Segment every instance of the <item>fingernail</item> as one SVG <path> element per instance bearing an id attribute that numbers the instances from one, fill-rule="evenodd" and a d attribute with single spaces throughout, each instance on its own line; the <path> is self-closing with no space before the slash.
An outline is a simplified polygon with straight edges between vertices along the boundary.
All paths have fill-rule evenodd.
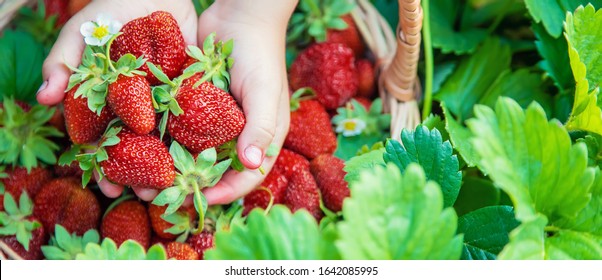
<path id="1" fill-rule="evenodd" d="M 36 95 L 45 89 L 46 89 L 46 88 L 48 85 L 48 81 L 46 81 L 48 80 L 44 81 L 38 90 L 36 94 Z"/>
<path id="2" fill-rule="evenodd" d="M 254 146 L 250 146 L 245 149 L 245 155 L 248 160 L 255 165 L 260 165 L 262 162 L 263 153 L 262 152 L 258 147 Z"/>

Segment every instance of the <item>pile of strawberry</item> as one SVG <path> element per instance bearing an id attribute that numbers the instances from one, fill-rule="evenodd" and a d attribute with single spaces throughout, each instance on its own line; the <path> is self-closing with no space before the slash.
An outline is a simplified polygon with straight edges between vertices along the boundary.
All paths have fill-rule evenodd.
<path id="1" fill-rule="evenodd" d="M 245 125 L 244 114 L 228 90 L 230 77 L 228 71 L 234 62 L 229 57 L 233 47 L 232 42 L 214 42 L 215 34 L 209 36 L 201 49 L 186 45 L 176 20 L 169 13 L 159 11 L 127 23 L 107 40 L 98 44 L 88 44 L 84 52 L 81 65 L 76 68 L 68 66 L 73 71 L 64 101 L 64 128 L 72 145 L 59 159 L 60 171 L 55 174 L 41 166 L 27 172 L 21 168 L 9 169 L 2 180 L 7 193 L 0 222 L 0 233 L 5 244 L 24 258 L 32 259 L 64 257 L 63 248 L 49 250 L 49 255 L 40 248 L 53 236 L 53 244 L 67 244 L 66 240 L 56 240 L 55 229 L 59 224 L 69 233 L 80 237 L 91 230 L 99 230 L 102 237 L 112 239 L 118 246 L 127 240 L 134 240 L 145 249 L 157 241 L 166 245 L 168 257 L 200 259 L 205 249 L 212 246 L 212 233 L 218 214 L 211 216 L 200 188 L 214 186 L 232 163 L 236 153 L 230 150 Z M 150 188 L 162 191 L 153 204 L 122 198 L 101 207 L 99 200 L 102 196 L 98 191 L 94 194 L 88 186 L 95 172 L 97 180 L 105 178 L 111 183 L 134 188 Z M 194 193 L 194 206 L 182 207 L 185 197 Z M 107 27 L 92 21 L 90 26 L 106 33 Z M 18 106 L 13 105 L 5 110 L 7 114 Z M 58 146 L 51 143 L 50 155 Z M 62 237 L 71 240 L 73 236 L 67 235 Z"/>
<path id="2" fill-rule="evenodd" d="M 334 155 L 337 145 L 337 137 L 332 118 L 337 112 L 361 103 L 368 111 L 376 94 L 375 72 L 373 62 L 368 58 L 369 54 L 349 11 L 354 7 L 336 0 L 320 2 L 323 6 L 341 4 L 345 9 L 337 10 L 321 7 L 335 14 L 310 14 L 315 11 L 308 7 L 307 1 L 301 1 L 297 12 L 292 17 L 289 35 L 289 47 L 300 51 L 289 68 L 289 82 L 291 93 L 291 120 L 289 132 L 285 140 L 283 148 L 273 168 L 259 188 L 248 194 L 243 201 L 245 215 L 255 208 L 268 208 L 274 204 L 284 204 L 293 211 L 306 208 L 319 222 L 324 216 L 335 216 L 342 208 L 343 202 L 350 194 L 345 178 L 344 161 Z M 320 23 L 330 25 L 322 26 L 322 30 L 305 30 Z"/>

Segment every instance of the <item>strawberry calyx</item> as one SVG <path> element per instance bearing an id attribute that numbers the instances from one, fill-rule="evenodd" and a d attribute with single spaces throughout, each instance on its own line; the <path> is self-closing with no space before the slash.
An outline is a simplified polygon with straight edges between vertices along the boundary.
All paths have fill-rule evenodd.
<path id="1" fill-rule="evenodd" d="M 68 165 L 75 160 L 79 161 L 79 165 L 83 172 L 82 179 L 82 186 L 87 186 L 91 179 L 94 171 L 98 172 L 99 182 L 105 176 L 101 169 L 99 163 L 108 159 L 108 155 L 105 148 L 109 146 L 113 146 L 119 143 L 120 139 L 117 135 L 122 129 L 124 127 L 115 125 L 119 121 L 115 120 L 110 123 L 96 146 L 92 145 L 74 145 L 59 158 L 59 164 Z"/>
<path id="2" fill-rule="evenodd" d="M 33 212 L 33 203 L 25 191 L 23 191 L 19 199 L 19 206 L 10 193 L 5 193 L 3 203 L 5 211 L 0 212 L 0 235 L 5 236 L 9 236 L 14 235 L 19 243 L 24 247 L 26 251 L 29 251 L 29 245 L 32 238 L 32 232 L 43 225 L 34 219 L 33 221 L 29 219 Z"/>
<path id="3" fill-rule="evenodd" d="M 229 71 L 233 65 L 234 61 L 230 56 L 233 50 L 234 43 L 232 39 L 225 42 L 221 41 L 215 42 L 216 33 L 214 32 L 206 37 L 203 43 L 203 48 L 202 50 L 195 46 L 189 46 L 186 51 L 188 55 L 197 61 L 184 70 L 184 73 L 203 73 L 202 78 L 193 85 L 197 87 L 204 82 L 210 81 L 217 87 L 229 93 L 230 76 Z"/>
<path id="4" fill-rule="evenodd" d="M 300 105 L 301 101 L 308 100 L 315 98 L 317 95 L 313 89 L 309 87 L 302 87 L 297 90 L 291 95 L 290 102 L 290 108 L 291 112 L 297 111 L 300 107 Z"/>
<path id="5" fill-rule="evenodd" d="M 164 190 L 153 200 L 153 204 L 161 206 L 168 205 L 163 215 L 167 216 L 176 212 L 183 203 L 187 195 L 193 194 L 193 199 L 194 205 L 199 217 L 197 228 L 192 230 L 193 235 L 202 232 L 204 225 L 204 221 L 208 206 L 205 196 L 201 192 L 201 188 L 214 187 L 231 164 L 231 158 L 217 163 L 217 153 L 215 148 L 209 148 L 200 153 L 195 160 L 191 153 L 186 150 L 178 143 L 174 141 L 170 148 L 170 153 L 174 160 L 174 165 L 178 171 L 175 180 L 174 186 Z"/>
<path id="6" fill-rule="evenodd" d="M 48 245 L 42 246 L 41 249 L 47 260 L 75 260 L 77 255 L 84 252 L 84 250 L 89 243 L 98 244 L 100 243 L 100 236 L 97 230 L 91 229 L 86 232 L 81 236 L 79 236 L 75 233 L 71 234 L 62 226 L 60 224 L 56 224 L 54 234 L 51 238 Z"/>
<path id="7" fill-rule="evenodd" d="M 1 167 L 0 165 L 0 179 L 2 179 L 8 178 L 9 176 L 5 171 L 6 166 L 2 165 Z M 0 194 L 2 195 L 4 194 L 6 190 L 5 189 L 4 183 L 0 180 Z"/>
<path id="8" fill-rule="evenodd" d="M 287 43 L 294 43 L 302 45 L 306 45 L 313 41 L 320 42 L 326 41 L 328 29 L 337 30 L 343 30 L 347 28 L 347 23 L 341 17 L 351 12 L 356 6 L 349 1 L 345 0 L 325 0 L 321 1 L 311 0 L 300 0 L 298 7 L 298 11 L 293 14 L 289 23 L 287 35 Z"/>
<path id="9" fill-rule="evenodd" d="M 0 164 L 25 167 L 29 173 L 32 168 L 39 166 L 40 162 L 48 164 L 55 164 L 57 160 L 55 153 L 59 150 L 59 146 L 48 138 L 63 137 L 63 133 L 47 123 L 54 114 L 56 109 L 46 107 L 42 105 L 35 105 L 27 112 L 21 107 L 11 98 L 6 98 L 0 108 L 0 141 L 2 144 L 0 147 Z"/>

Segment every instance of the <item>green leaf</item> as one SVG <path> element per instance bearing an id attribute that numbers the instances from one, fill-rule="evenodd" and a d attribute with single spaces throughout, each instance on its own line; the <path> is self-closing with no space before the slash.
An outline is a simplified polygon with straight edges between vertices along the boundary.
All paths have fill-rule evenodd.
<path id="1" fill-rule="evenodd" d="M 497 205 L 500 204 L 500 189 L 494 186 L 493 182 L 482 178 L 471 176 L 464 176 L 461 188 L 454 206 L 454 208 L 460 217 L 468 213 L 484 207 Z"/>
<path id="2" fill-rule="evenodd" d="M 553 235 L 545 239 L 545 259 L 552 260 L 602 260 L 602 245 L 597 242 L 594 237 L 586 233 L 578 232 L 567 230 L 560 230 Z"/>
<path id="3" fill-rule="evenodd" d="M 452 52 L 456 54 L 472 53 L 482 41 L 484 41 L 487 35 L 487 30 L 480 28 L 467 26 L 456 29 L 456 22 L 461 15 L 459 13 L 460 9 L 458 1 L 440 0 L 430 0 L 430 14 L 431 36 L 434 47 L 440 49 L 444 53 L 448 53 Z"/>
<path id="4" fill-rule="evenodd" d="M 364 154 L 352 158 L 345 162 L 344 170 L 346 173 L 345 177 L 345 181 L 351 184 L 352 182 L 359 181 L 361 172 L 365 170 L 370 170 L 377 166 L 386 166 L 383 157 L 385 151 L 384 147 Z"/>
<path id="5" fill-rule="evenodd" d="M 587 205 L 580 211 L 576 217 L 561 219 L 555 222 L 554 225 L 565 229 L 570 229 L 575 231 L 588 232 L 602 237 L 602 215 L 599 214 L 602 213 L 602 175 L 600 171 L 596 169 L 596 178 L 592 186 L 591 193 L 591 199 Z"/>
<path id="6" fill-rule="evenodd" d="M 561 91 L 570 90 L 574 87 L 574 82 L 570 68 L 566 66 L 569 65 L 568 47 L 566 39 L 561 37 L 557 38 L 550 36 L 541 24 L 533 24 L 532 28 L 537 39 L 535 42 L 536 47 L 543 60 L 538 63 L 539 67 L 545 71 L 551 77 L 555 84 Z"/>
<path id="7" fill-rule="evenodd" d="M 458 219 L 458 233 L 464 234 L 464 246 L 462 254 L 462 259 L 480 260 L 495 259 L 499 253 L 509 241 L 509 233 L 520 224 L 515 218 L 512 207 L 508 206 L 489 206 L 469 213 L 463 216 Z"/>
<path id="8" fill-rule="evenodd" d="M 2 59 L 2 64 L 0 64 L 0 89 L 2 89 L 2 94 L 0 94 L 0 103 L 7 97 L 12 97 L 18 100 L 29 102 L 35 102 L 37 90 L 43 82 L 41 70 L 43 62 L 46 56 L 44 46 L 36 41 L 35 37 L 25 32 L 6 29 L 0 37 L 0 56 Z"/>
<path id="9" fill-rule="evenodd" d="M 427 182 L 425 173 L 419 165 L 415 164 L 408 165 L 403 176 L 395 164 L 388 164 L 386 168 L 377 166 L 373 170 L 362 172 L 360 181 L 351 184 L 351 197 L 345 200 L 342 212 L 344 220 L 338 223 L 339 238 L 336 245 L 344 259 L 384 260 L 389 259 L 457 259 L 461 256 L 462 242 L 462 237 L 456 234 L 457 217 L 453 209 L 449 208 L 444 209 L 443 198 L 440 188 L 436 183 L 431 181 Z"/>
<path id="10" fill-rule="evenodd" d="M 167 254 L 164 247 L 159 244 L 155 244 L 149 248 L 146 254 L 146 260 L 167 260 Z"/>
<path id="11" fill-rule="evenodd" d="M 426 126 L 418 125 L 414 131 L 403 129 L 401 137 L 403 145 L 395 140 L 389 140 L 386 144 L 386 151 L 384 155 L 384 159 L 386 163 L 395 163 L 402 172 L 412 163 L 419 163 L 424 169 L 427 179 L 432 180 L 438 183 L 442 190 L 445 208 L 453 205 L 459 192 L 462 178 L 462 174 L 459 170 L 459 163 L 456 155 L 453 155 L 453 150 L 451 145 L 448 141 L 443 142 L 440 132 L 436 129 L 430 131 Z"/>
<path id="12" fill-rule="evenodd" d="M 441 106 L 443 110 L 445 118 L 446 124 L 446 129 L 449 134 L 451 143 L 453 144 L 454 149 L 458 151 L 464 161 L 470 167 L 476 166 L 479 160 L 479 156 L 472 145 L 471 140 L 472 135 L 469 129 L 460 124 L 451 114 L 447 108 L 445 103 L 442 103 Z"/>
<path id="13" fill-rule="evenodd" d="M 335 151 L 334 156 L 339 158 L 343 160 L 348 160 L 357 155 L 358 151 L 365 145 L 370 146 L 384 139 L 378 135 L 366 135 L 362 134 L 355 136 L 345 137 L 341 134 L 337 136 L 337 148 Z"/>
<path id="14" fill-rule="evenodd" d="M 205 252 L 205 258 L 209 260 L 313 260 L 322 259 L 321 252 L 321 236 L 315 219 L 305 210 L 300 210 L 292 214 L 289 209 L 282 205 L 275 205 L 266 216 L 263 210 L 258 209 L 251 211 L 247 218 L 246 224 L 238 224 L 232 225 L 229 231 L 218 231 L 215 235 L 215 248 Z"/>
<path id="15" fill-rule="evenodd" d="M 591 91 L 598 87 L 602 81 L 602 67 L 599 66 L 602 64 L 602 45 L 599 43 L 602 38 L 602 29 L 599 27 L 602 26 L 602 9 L 596 11 L 593 5 L 589 4 L 586 7 L 580 6 L 573 14 L 568 13 L 566 17 L 565 35 L 570 47 L 575 49 L 579 55 L 580 61 L 584 63 L 587 71 L 586 75 L 589 85 L 588 91 Z M 602 1 L 599 1 L 599 8 L 602 8 Z"/>
<path id="16" fill-rule="evenodd" d="M 558 38 L 562 33 L 563 22 L 565 18 L 565 13 L 568 11 L 572 11 L 580 5 L 584 5 L 590 2 L 594 2 L 598 7 L 602 7 L 602 1 L 596 0 L 525 0 L 525 3 L 530 14 L 537 23 L 542 22 L 549 34 L 555 38 Z"/>
<path id="17" fill-rule="evenodd" d="M 435 98 L 444 102 L 449 110 L 461 120 L 464 120 L 472 116 L 472 108 L 482 97 L 501 74 L 509 69 L 511 56 L 510 48 L 506 45 L 502 44 L 499 39 L 490 38 L 472 55 L 462 60 L 454 72 L 441 87 Z"/>
<path id="18" fill-rule="evenodd" d="M 515 229 L 510 234 L 510 241 L 498 255 L 498 259 L 503 260 L 544 260 L 545 251 L 544 228 L 547 223 L 547 219 L 542 214 L 537 214 L 534 218 L 528 221 L 523 221 L 522 224 Z"/>
<path id="19" fill-rule="evenodd" d="M 535 102 L 524 111 L 514 100 L 507 98 L 500 98 L 495 107 L 495 111 L 488 107 L 480 105 L 475 108 L 476 118 L 466 121 L 473 134 L 473 144 L 480 157 L 479 166 L 483 172 L 492 178 L 496 185 L 507 193 L 513 201 L 518 220 L 525 221 L 533 219 L 537 212 L 544 214 L 552 222 L 562 218 L 574 218 L 586 205 L 590 199 L 590 189 L 594 179 L 594 168 L 587 168 L 587 151 L 585 145 L 578 143 L 573 146 L 567 131 L 556 120 L 548 121 L 544 110 Z"/>

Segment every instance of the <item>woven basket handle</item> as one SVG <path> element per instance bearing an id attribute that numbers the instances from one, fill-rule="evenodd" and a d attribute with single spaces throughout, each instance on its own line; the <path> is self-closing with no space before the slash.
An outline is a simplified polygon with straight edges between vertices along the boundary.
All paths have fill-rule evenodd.
<path id="1" fill-rule="evenodd" d="M 400 101 L 405 102 L 417 99 L 418 92 L 416 92 L 417 74 L 417 67 L 420 54 L 421 34 L 423 15 L 422 8 L 420 4 L 421 0 L 398 0 L 399 4 L 399 23 L 396 34 L 397 40 L 396 50 L 391 61 L 381 74 L 382 83 L 386 92 Z"/>

